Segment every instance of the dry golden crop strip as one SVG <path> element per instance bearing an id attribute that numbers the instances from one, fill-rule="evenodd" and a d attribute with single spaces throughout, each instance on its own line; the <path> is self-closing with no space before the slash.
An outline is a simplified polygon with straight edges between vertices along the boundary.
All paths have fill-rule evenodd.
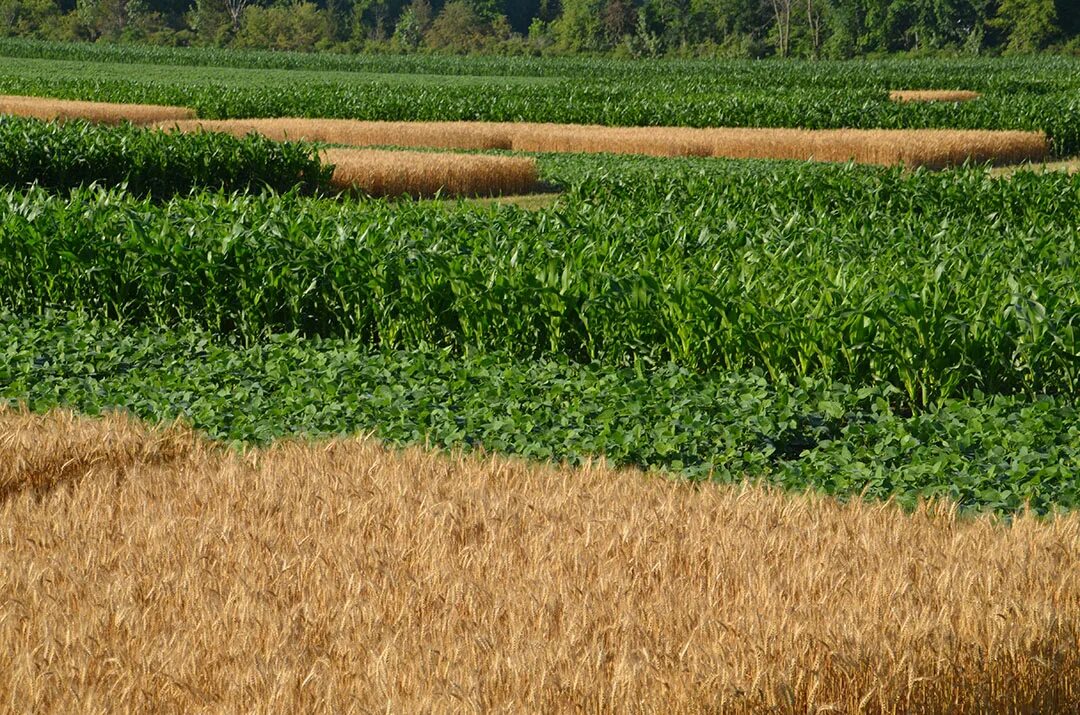
<path id="1" fill-rule="evenodd" d="M 981 96 L 978 92 L 967 90 L 892 90 L 889 95 L 890 100 L 897 102 L 965 102 L 977 99 Z"/>
<path id="2" fill-rule="evenodd" d="M 1006 164 L 1046 158 L 1051 148 L 1043 132 L 1010 131 L 921 129 L 915 130 L 891 129 L 864 130 L 854 129 L 824 130 L 780 129 L 766 131 L 751 129 L 710 129 L 705 131 L 711 143 L 711 155 L 716 157 L 788 159 L 839 162 L 853 161 L 867 164 L 921 166 L 932 168 L 955 166 L 968 161 Z"/>
<path id="3" fill-rule="evenodd" d="M 332 119 L 280 118 L 253 118 L 221 120 L 195 120 L 161 123 L 164 129 L 177 128 L 182 131 L 218 131 L 240 136 L 255 132 L 276 140 L 308 141 L 357 146 L 392 146 L 484 150 L 511 148 L 510 140 L 502 124 L 479 122 L 393 122 Z"/>
<path id="4" fill-rule="evenodd" d="M 710 156 L 711 148 L 708 139 L 708 130 L 679 127 L 609 127 L 592 125 L 527 124 L 507 125 L 512 147 L 516 151 L 634 154 L 657 156 Z"/>
<path id="5" fill-rule="evenodd" d="M 392 122 L 291 118 L 266 118 L 229 120 L 197 120 L 162 123 L 163 128 L 177 128 L 183 131 L 223 131 L 240 137 L 253 131 L 278 140 L 292 139 L 358 146 L 391 146 L 481 150 L 494 149 L 545 152 L 600 152 L 646 154 L 662 156 L 685 155 L 707 156 L 708 148 L 702 141 L 701 130 L 682 128 L 650 128 L 530 123 L 480 122 Z"/>
<path id="6" fill-rule="evenodd" d="M 510 195 L 531 192 L 538 184 L 538 174 L 535 160 L 529 158 L 443 153 L 362 149 L 328 149 L 321 152 L 323 162 L 335 165 L 331 184 L 338 190 L 352 190 L 375 196 L 405 196 L 430 197 L 438 193 L 449 196 L 481 196 Z"/>
<path id="7" fill-rule="evenodd" d="M 779 128 L 606 127 L 594 125 L 464 122 L 378 122 L 343 120 L 286 119 L 196 121 L 173 123 L 181 130 L 227 131 L 239 135 L 254 131 L 278 139 L 299 139 L 360 146 L 383 145 L 463 149 L 509 149 L 536 152 L 599 152 L 664 156 L 706 156 L 734 158 L 807 160 L 917 166 L 939 168 L 961 164 L 965 161 L 1004 163 L 1046 159 L 1051 148 L 1044 132 L 978 130 L 906 129 L 856 129 L 816 130 Z"/>
<path id="8" fill-rule="evenodd" d="M 1044 521 L 1020 515 L 1010 527 L 988 519 L 961 520 L 943 509 L 908 515 L 890 506 L 790 495 L 759 488 L 680 484 L 600 467 L 556 468 L 494 458 L 444 456 L 415 449 L 398 453 L 358 439 L 319 444 L 287 443 L 241 454 L 209 446 L 182 429 L 150 430 L 125 418 L 77 419 L 63 413 L 32 416 L 0 410 L 0 482 L 31 485 L 0 502 L 0 597 L 0 697 L 29 711 L 416 712 L 814 712 L 831 705 L 833 712 L 1063 712 L 1080 700 L 1080 516 L 1071 514 Z"/>
<path id="9" fill-rule="evenodd" d="M 40 97 L 14 96 L 0 96 L 0 114 L 7 114 L 30 117 L 47 120 L 83 119 L 108 124 L 117 124 L 127 121 L 136 124 L 148 124 L 173 120 L 182 120 L 195 118 L 194 110 L 182 107 L 159 105 L 127 104 L 68 100 Z"/>

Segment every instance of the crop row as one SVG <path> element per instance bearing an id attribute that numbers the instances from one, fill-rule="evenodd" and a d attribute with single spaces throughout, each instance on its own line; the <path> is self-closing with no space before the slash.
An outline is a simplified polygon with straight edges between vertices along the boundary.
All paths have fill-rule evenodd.
<path id="1" fill-rule="evenodd" d="M 1080 59 L 1052 55 L 1001 58 L 897 59 L 860 60 L 853 62 L 820 61 L 690 60 L 654 59 L 645 62 L 583 57 L 500 57 L 432 55 L 307 53 L 209 48 L 172 48 L 153 46 L 47 42 L 0 37 L 0 57 L 78 62 L 267 70 L 458 77 L 510 77 L 602 79 L 609 81 L 641 83 L 666 89 L 759 88 L 765 85 L 788 88 L 891 90 L 901 88 L 964 88 L 985 91 L 1045 93 L 1080 88 Z"/>
<path id="2" fill-rule="evenodd" d="M 1046 159 L 1049 147 L 1043 132 L 971 130 L 818 130 L 767 128 L 610 127 L 522 122 L 398 122 L 289 118 L 217 120 L 192 119 L 171 122 L 180 131 L 223 131 L 240 137 L 255 132 L 274 139 L 293 138 L 339 145 L 445 148 L 477 150 L 507 150 L 552 153 L 608 153 L 662 156 L 694 156 L 864 163 L 938 168 L 988 161 L 1003 165 Z M 84 103 L 112 108 L 117 115 L 136 105 Z M 64 101 L 48 99 L 46 105 Z M 36 98 L 23 98 L 28 102 L 40 101 Z"/>
<path id="3" fill-rule="evenodd" d="M 91 62 L 64 62 L 61 73 L 46 60 L 15 59 L 0 67 L 0 93 L 193 107 L 202 118 L 293 116 L 382 120 L 470 120 L 593 123 L 622 126 L 747 126 L 823 128 L 947 128 L 1040 130 L 1048 133 L 1058 154 L 1080 152 L 1080 95 L 1074 82 L 1057 79 L 1059 70 L 1076 73 L 1076 65 L 1061 67 L 1061 62 L 1032 63 L 1037 69 L 1018 86 L 991 87 L 978 101 L 963 103 L 898 103 L 888 100 L 888 84 L 843 83 L 856 72 L 853 65 L 779 66 L 768 64 L 753 70 L 737 65 L 729 84 L 709 78 L 729 76 L 715 66 L 708 75 L 703 65 L 669 77 L 659 70 L 636 69 L 620 75 L 617 64 L 598 66 L 592 72 L 528 81 L 495 76 L 456 82 L 417 81 L 421 74 L 334 74 L 275 72 L 253 83 L 250 70 L 220 70 L 209 74 L 199 67 L 176 67 L 144 80 L 141 71 L 128 76 L 110 76 L 102 71 L 117 66 Z M 924 84 L 939 84 L 936 69 Z M 991 76 L 1000 76 L 989 64 L 982 68 Z"/>
<path id="4" fill-rule="evenodd" d="M 507 352 L 523 357 L 553 356 L 612 365 L 675 363 L 696 371 L 761 369 L 774 378 L 814 376 L 862 384 L 891 383 L 917 404 L 964 393 L 1075 392 L 1080 385 L 1080 277 L 1075 257 L 1080 251 L 1080 176 L 1020 174 L 1005 182 L 975 170 L 946 175 L 843 167 L 694 162 L 631 161 L 590 170 L 574 160 L 546 164 L 549 178 L 564 178 L 570 189 L 554 209 L 532 212 L 506 207 L 321 200 L 288 195 L 198 195 L 159 204 L 97 189 L 56 196 L 37 190 L 0 193 L 0 306 L 23 315 L 63 307 L 160 327 L 190 320 L 214 333 L 256 341 L 270 333 L 297 331 L 306 336 L 344 336 L 381 349 L 410 349 L 425 346 Z"/>
<path id="5" fill-rule="evenodd" d="M 256 135 L 238 138 L 222 134 L 171 134 L 128 126 L 108 128 L 81 121 L 71 121 L 60 124 L 0 115 L 0 184 L 11 186 L 37 185 L 51 189 L 66 189 L 97 183 L 110 187 L 125 185 L 129 193 L 162 198 L 200 188 L 235 191 L 266 187 L 281 191 L 295 189 L 306 192 L 322 189 L 328 185 L 330 168 L 323 166 L 312 146 L 291 142 L 274 142 Z"/>
<path id="6" fill-rule="evenodd" d="M 444 351 L 372 352 L 354 341 L 305 339 L 280 334 L 251 347 L 227 343 L 195 328 L 139 329 L 72 315 L 17 319 L 0 315 L 0 400 L 42 411 L 61 404 L 91 414 L 119 408 L 155 422 L 182 417 L 213 438 L 262 443 L 281 436 L 330 436 L 372 431 L 390 443 L 493 450 L 531 458 L 577 462 L 602 453 L 611 462 L 728 481 L 759 478 L 792 489 L 812 489 L 843 496 L 891 497 L 910 507 L 920 498 L 947 497 L 966 507 L 1011 512 L 1027 503 L 1040 512 L 1080 505 L 1080 487 L 1073 477 L 1080 464 L 1080 416 L 1074 403 L 1063 399 L 986 397 L 944 403 L 913 415 L 890 407 L 892 391 L 886 387 L 856 389 L 809 380 L 790 383 L 747 374 L 714 373 L 704 377 L 669 364 L 647 371 L 546 360 L 522 363 L 501 355 L 453 356 Z"/>

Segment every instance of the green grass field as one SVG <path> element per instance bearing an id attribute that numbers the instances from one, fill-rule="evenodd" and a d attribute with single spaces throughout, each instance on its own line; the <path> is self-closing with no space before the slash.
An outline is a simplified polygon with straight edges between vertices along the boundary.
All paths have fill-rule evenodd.
<path id="1" fill-rule="evenodd" d="M 97 81 L 129 81 L 136 77 L 140 83 L 188 86 L 215 86 L 231 90 L 270 89 L 282 90 L 299 85 L 350 87 L 364 88 L 371 85 L 390 87 L 402 86 L 490 88 L 494 86 L 541 86 L 558 83 L 558 78 L 527 76 L 480 76 L 367 71 L 265 69 L 237 67 L 184 66 L 178 77 L 176 66 L 133 62 L 115 62 L 29 58 L 5 58 L 1 74 L 6 77 L 41 81 L 59 77 L 93 79 Z"/>

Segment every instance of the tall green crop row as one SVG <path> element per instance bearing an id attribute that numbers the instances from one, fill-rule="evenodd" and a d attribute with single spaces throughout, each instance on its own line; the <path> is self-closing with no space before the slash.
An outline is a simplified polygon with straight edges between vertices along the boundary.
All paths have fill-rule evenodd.
<path id="1" fill-rule="evenodd" d="M 172 134 L 130 126 L 104 127 L 77 120 L 60 124 L 0 115 L 0 184 L 11 186 L 36 185 L 53 189 L 66 189 L 96 183 L 109 187 L 125 185 L 129 193 L 160 198 L 201 188 L 232 191 L 266 188 L 281 191 L 295 189 L 308 193 L 326 188 L 330 174 L 310 145 L 288 142 L 276 142 L 254 135 L 240 139 L 222 134 Z"/>
<path id="2" fill-rule="evenodd" d="M 821 61 L 697 60 L 654 59 L 634 61 L 581 57 L 502 57 L 434 55 L 305 53 L 201 47 L 175 48 L 152 46 L 49 42 L 0 37 L 0 56 L 9 58 L 174 67 L 207 67 L 243 70 L 283 70 L 364 74 L 387 74 L 453 77 L 511 77 L 603 79 L 618 82 L 646 83 L 659 90 L 706 88 L 759 88 L 763 85 L 838 89 L 963 88 L 971 90 L 1040 93 L 1080 88 L 1077 58 L 1053 55 L 988 58 L 911 59 L 907 58 L 862 59 L 854 62 Z"/>
<path id="3" fill-rule="evenodd" d="M 191 321 L 213 332 L 255 342 L 269 333 L 295 331 L 311 336 L 344 336 L 381 348 L 441 347 L 505 352 L 524 358 L 555 356 L 610 365 L 675 363 L 697 371 L 759 369 L 770 375 L 814 376 L 862 384 L 891 383 L 916 404 L 979 390 L 996 393 L 1075 392 L 1080 383 L 1080 284 L 1075 257 L 1080 251 L 1080 177 L 1024 175 L 998 182 L 975 170 L 955 175 L 793 165 L 742 171 L 739 164 L 629 162 L 621 174 L 565 171 L 573 186 L 556 209 L 541 212 L 369 201 L 338 204 L 293 196 L 198 196 L 157 205 L 97 189 L 56 197 L 37 191 L 0 194 L 0 306 L 25 315 L 61 306 L 155 326 Z M 653 178 L 633 167 L 654 167 Z"/>

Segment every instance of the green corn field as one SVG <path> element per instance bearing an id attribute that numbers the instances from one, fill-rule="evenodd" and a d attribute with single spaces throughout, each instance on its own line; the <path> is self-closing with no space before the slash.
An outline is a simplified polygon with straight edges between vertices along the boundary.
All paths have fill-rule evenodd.
<path id="1" fill-rule="evenodd" d="M 564 356 L 579 363 L 651 366 L 670 362 L 694 370 L 757 370 L 772 377 L 822 377 L 854 384 L 893 384 L 915 406 L 976 391 L 1007 394 L 1074 393 L 1080 379 L 1080 285 L 1073 256 L 1080 248 L 1075 218 L 1080 210 L 1080 177 L 1021 175 L 1009 181 L 990 179 L 981 169 L 947 174 L 845 167 L 672 163 L 655 159 L 646 171 L 566 171 L 566 194 L 555 210 L 536 213 L 509 208 L 482 209 L 368 200 L 336 202 L 290 195 L 199 194 L 160 203 L 101 188 L 80 189 L 56 196 L 37 188 L 0 193 L 0 306 L 17 313 L 38 313 L 55 307 L 76 308 L 103 317 L 163 328 L 181 320 L 250 343 L 276 333 L 349 338 L 379 349 L 411 349 L 427 346 L 511 353 L 523 358 Z"/>
<path id="2" fill-rule="evenodd" d="M 0 115 L 0 183 L 10 187 L 33 185 L 56 192 L 94 184 L 111 187 L 124 186 L 127 193 L 161 199 L 199 189 L 227 191 L 270 190 L 310 193 L 328 189 L 329 169 L 323 166 L 310 145 L 270 141 L 253 134 L 240 140 L 224 134 L 197 134 L 173 136 L 128 125 L 105 128 L 79 120 L 60 124 Z"/>

